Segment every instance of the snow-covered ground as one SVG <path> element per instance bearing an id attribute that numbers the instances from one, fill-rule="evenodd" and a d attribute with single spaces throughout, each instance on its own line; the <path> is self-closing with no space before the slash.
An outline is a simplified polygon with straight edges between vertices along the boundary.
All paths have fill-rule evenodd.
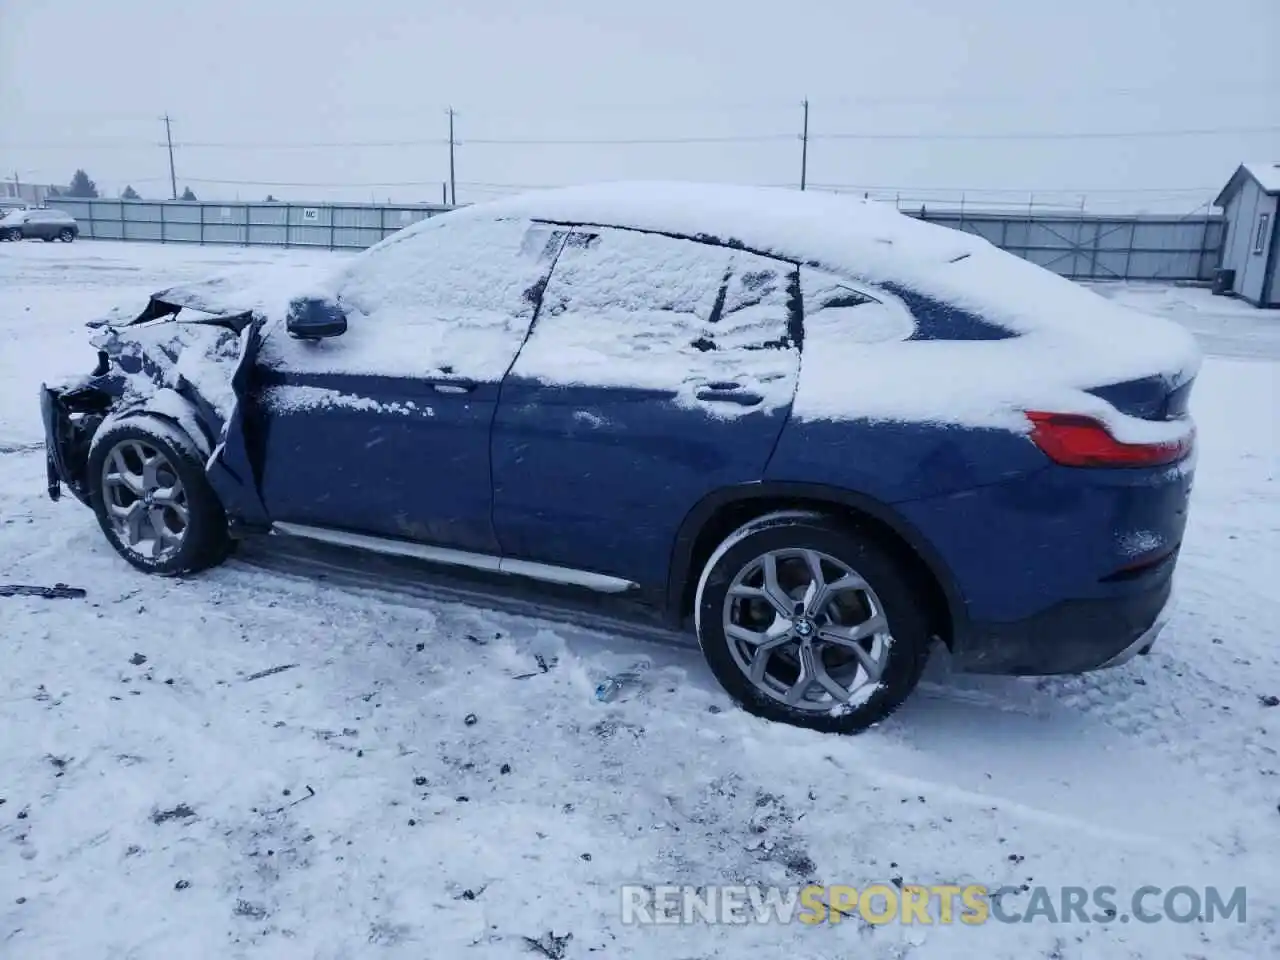
<path id="1" fill-rule="evenodd" d="M 260 545 L 199 578 L 159 581 L 134 572 L 110 550 L 87 509 L 46 499 L 36 386 L 93 363 L 80 322 L 121 300 L 231 264 L 311 264 L 329 254 L 88 242 L 0 245 L 0 583 L 69 583 L 89 590 L 85 600 L 0 599 L 0 958 L 363 958 L 486 957 L 805 958 L 1264 958 L 1280 951 L 1280 677 L 1280 318 L 1191 289 L 1115 284 L 1101 293 L 1185 322 L 1209 352 L 1192 402 L 1202 441 L 1192 516 L 1180 568 L 1181 607 L 1154 653 L 1120 669 L 1076 678 L 1030 680 L 954 677 L 939 654 L 918 696 L 891 721 L 857 738 L 833 738 L 761 722 L 732 707 L 692 649 L 560 612 L 406 575 L 394 590 L 376 573 L 292 560 Z M 1248 887 L 1246 922 L 933 925 L 624 926 L 621 884 L 823 883 L 894 883 L 1115 887 L 1122 914 L 1140 886 Z M 640 696 L 605 706 L 591 696 L 600 678 L 642 656 L 653 662 L 652 683 Z"/>

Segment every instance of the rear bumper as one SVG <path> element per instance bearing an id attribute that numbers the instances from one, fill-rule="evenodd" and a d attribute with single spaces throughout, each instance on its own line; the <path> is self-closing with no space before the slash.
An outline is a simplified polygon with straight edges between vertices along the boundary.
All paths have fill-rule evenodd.
<path id="1" fill-rule="evenodd" d="M 1174 560 L 1170 559 L 1154 583 L 1142 590 L 1117 596 L 1063 601 L 1031 617 L 1010 623 L 973 623 L 964 643 L 952 652 L 957 670 L 976 673 L 1019 675 L 1075 674 L 1122 664 L 1137 655 L 1146 653 L 1158 638 L 1172 610 L 1172 576 Z"/>

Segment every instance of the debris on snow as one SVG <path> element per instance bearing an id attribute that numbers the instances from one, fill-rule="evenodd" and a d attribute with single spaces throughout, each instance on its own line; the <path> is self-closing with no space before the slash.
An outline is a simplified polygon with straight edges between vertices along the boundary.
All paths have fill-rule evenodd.
<path id="1" fill-rule="evenodd" d="M 150 818 L 153 823 L 158 825 L 176 819 L 192 819 L 196 817 L 195 811 L 188 805 L 183 802 L 170 809 L 154 811 Z"/>
<path id="2" fill-rule="evenodd" d="M 557 658 L 553 658 L 549 661 L 540 653 L 534 654 L 535 663 L 538 668 L 537 672 L 521 674 L 513 676 L 512 679 L 519 680 L 529 679 L 547 673 L 557 662 Z"/>
<path id="3" fill-rule="evenodd" d="M 280 673 L 297 667 L 300 664 L 292 663 L 277 666 L 251 674 L 244 679 L 244 683 L 260 679 Z"/>
<path id="4" fill-rule="evenodd" d="M 50 587 L 14 584 L 0 584 L 0 597 L 37 597 L 45 599 L 77 599 L 87 597 L 87 591 L 82 588 L 68 586 L 67 584 L 59 582 Z"/>
<path id="5" fill-rule="evenodd" d="M 267 915 L 267 911 L 263 906 L 243 899 L 238 899 L 233 912 L 235 916 L 243 917 L 255 920 L 263 920 Z"/>
<path id="6" fill-rule="evenodd" d="M 547 933 L 535 939 L 527 936 L 523 938 L 529 950 L 540 954 L 550 960 L 564 960 L 568 944 L 572 939 L 572 933 L 568 933 L 562 936 L 557 936 L 550 929 Z"/>
<path id="7" fill-rule="evenodd" d="M 309 785 L 305 786 L 307 794 L 298 798 L 283 806 L 275 809 L 275 813 L 280 813 L 287 807 L 292 807 L 316 796 L 316 791 Z M 290 794 L 290 790 L 285 790 L 283 795 L 287 796 Z"/>

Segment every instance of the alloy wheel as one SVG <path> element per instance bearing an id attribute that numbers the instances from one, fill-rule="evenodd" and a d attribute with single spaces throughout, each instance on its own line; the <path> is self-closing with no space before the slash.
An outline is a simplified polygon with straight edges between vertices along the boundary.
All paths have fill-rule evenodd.
<path id="1" fill-rule="evenodd" d="M 185 490 L 175 468 L 166 455 L 153 445 L 139 439 L 126 439 L 115 445 L 106 456 L 103 466 L 102 483 L 107 516 L 119 542 L 132 552 L 150 561 L 163 561 L 180 552 L 189 528 L 190 517 Z"/>
<path id="2" fill-rule="evenodd" d="M 862 576 L 837 558 L 811 549 L 779 549 L 762 554 L 741 569 L 728 588 L 723 611 L 723 628 L 734 662 L 757 690 L 788 707 L 810 713 L 829 713 L 860 704 L 876 689 L 885 670 L 892 641 L 882 602 Z"/>

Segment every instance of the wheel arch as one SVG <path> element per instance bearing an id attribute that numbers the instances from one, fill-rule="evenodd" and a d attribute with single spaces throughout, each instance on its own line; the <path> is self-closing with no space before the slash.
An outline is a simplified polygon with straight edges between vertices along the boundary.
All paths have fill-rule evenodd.
<path id="1" fill-rule="evenodd" d="M 172 388 L 162 387 L 142 401 L 114 411 L 104 420 L 104 425 L 140 417 L 151 417 L 176 427 L 189 437 L 199 453 L 206 459 L 211 455 L 217 434 L 204 411 L 196 404 Z"/>
<path id="2" fill-rule="evenodd" d="M 723 539 L 743 524 L 777 509 L 809 508 L 835 517 L 870 535 L 895 554 L 922 588 L 930 608 L 931 625 L 950 648 L 967 623 L 962 596 L 941 555 L 919 531 L 884 502 L 857 492 L 820 484 L 788 482 L 763 482 L 724 488 L 705 497 L 686 516 L 677 533 L 670 563 L 663 611 L 671 622 L 681 625 L 692 609 L 700 570 Z"/>

